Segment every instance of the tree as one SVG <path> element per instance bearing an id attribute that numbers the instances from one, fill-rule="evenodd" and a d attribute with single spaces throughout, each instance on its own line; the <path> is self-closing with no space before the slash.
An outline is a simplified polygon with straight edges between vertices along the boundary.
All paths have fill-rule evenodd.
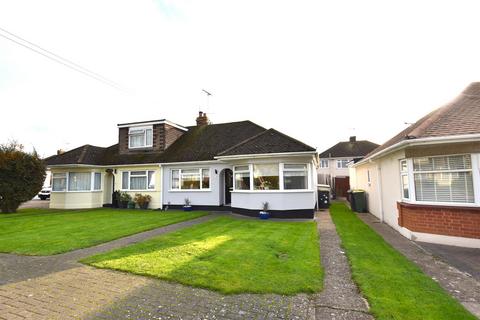
<path id="1" fill-rule="evenodd" d="M 12 213 L 16 211 L 20 204 L 33 198 L 41 189 L 45 180 L 46 170 L 45 164 L 40 158 L 35 150 L 30 153 L 25 152 L 22 145 L 15 142 L 8 142 L 10 143 L 0 145 L 0 210 L 4 213 Z"/>

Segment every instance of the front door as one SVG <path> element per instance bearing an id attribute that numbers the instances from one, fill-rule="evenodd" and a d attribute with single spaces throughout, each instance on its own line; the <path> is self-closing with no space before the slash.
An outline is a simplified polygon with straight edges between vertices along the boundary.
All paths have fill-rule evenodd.
<path id="1" fill-rule="evenodd" d="M 231 192 L 233 189 L 233 174 L 232 170 L 228 169 L 225 169 L 224 176 L 225 182 L 224 180 L 225 192 L 225 205 L 230 205 L 231 203 Z"/>

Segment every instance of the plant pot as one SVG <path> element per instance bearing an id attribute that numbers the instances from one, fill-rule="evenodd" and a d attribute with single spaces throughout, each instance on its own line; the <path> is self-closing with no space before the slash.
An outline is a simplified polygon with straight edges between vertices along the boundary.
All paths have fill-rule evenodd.
<path id="1" fill-rule="evenodd" d="M 128 202 L 128 209 L 135 209 L 135 203 L 133 202 Z"/>
<path id="2" fill-rule="evenodd" d="M 146 203 L 142 203 L 140 206 L 140 208 L 146 210 L 144 209 L 148 209 L 149 203 L 150 202 L 144 202 Z"/>
<path id="3" fill-rule="evenodd" d="M 183 206 L 183 211 L 192 211 L 193 209 L 193 207 L 191 206 Z"/>
<path id="4" fill-rule="evenodd" d="M 123 208 L 127 208 L 129 203 L 129 201 L 120 201 L 120 207 Z"/>
<path id="5" fill-rule="evenodd" d="M 259 218 L 260 216 L 260 219 L 264 220 L 269 219 L 270 215 L 268 212 L 264 211 L 260 211 Z"/>

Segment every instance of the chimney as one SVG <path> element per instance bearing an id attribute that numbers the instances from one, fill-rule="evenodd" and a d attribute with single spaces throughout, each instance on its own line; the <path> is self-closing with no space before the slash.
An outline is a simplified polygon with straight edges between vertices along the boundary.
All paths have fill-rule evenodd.
<path id="1" fill-rule="evenodd" d="M 60 155 L 65 153 L 66 152 L 62 149 L 58 149 L 57 151 L 57 155 Z"/>
<path id="2" fill-rule="evenodd" d="M 350 136 L 349 141 L 352 142 L 356 142 L 356 136 Z"/>
<path id="3" fill-rule="evenodd" d="M 208 125 L 208 119 L 207 114 L 201 111 L 199 111 L 199 115 L 196 119 L 197 126 L 201 126 Z"/>

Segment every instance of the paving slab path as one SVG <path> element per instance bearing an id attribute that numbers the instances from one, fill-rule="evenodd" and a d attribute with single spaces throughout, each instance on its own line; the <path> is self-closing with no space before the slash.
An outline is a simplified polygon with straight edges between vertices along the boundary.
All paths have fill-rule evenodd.
<path id="1" fill-rule="evenodd" d="M 381 223 L 379 219 L 369 213 L 359 213 L 358 216 L 368 225 L 380 235 L 393 247 L 419 266 L 426 274 L 436 281 L 468 310 L 478 318 L 480 318 L 480 282 L 467 273 L 463 272 L 439 259 L 428 251 L 423 249 L 420 245 L 404 237 L 385 223 Z"/>
<path id="2" fill-rule="evenodd" d="M 316 219 L 320 237 L 321 248 L 320 253 L 325 275 L 324 282 L 324 289 L 321 293 L 317 294 L 314 302 L 314 306 L 316 319 L 338 319 L 353 320 L 374 319 L 369 312 L 368 304 L 361 294 L 358 288 L 352 280 L 350 267 L 346 256 L 341 247 L 341 242 L 328 210 L 316 213 Z"/>

